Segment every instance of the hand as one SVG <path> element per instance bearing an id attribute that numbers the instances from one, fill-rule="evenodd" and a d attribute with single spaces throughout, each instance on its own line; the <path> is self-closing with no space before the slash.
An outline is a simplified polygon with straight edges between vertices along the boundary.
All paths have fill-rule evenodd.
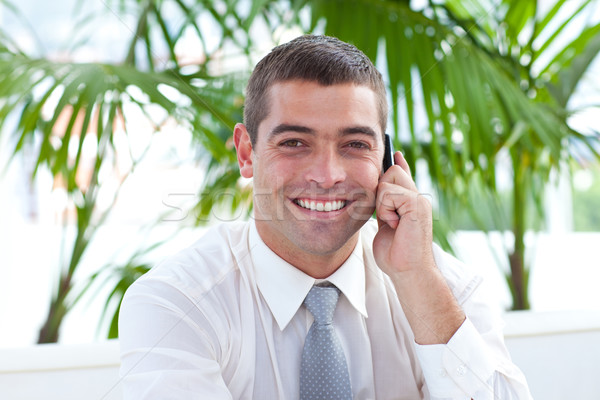
<path id="1" fill-rule="evenodd" d="M 380 268 L 390 276 L 400 272 L 415 271 L 425 268 L 435 268 L 435 264 L 432 251 L 432 207 L 427 198 L 419 193 L 410 173 L 410 169 L 401 152 L 395 152 L 394 157 L 395 165 L 389 168 L 380 179 L 376 199 L 376 212 L 379 228 L 373 244 L 375 259 Z"/>
<path id="2" fill-rule="evenodd" d="M 465 315 L 453 296 L 434 260 L 432 244 L 432 207 L 428 200 L 419 193 L 411 176 L 409 167 L 401 152 L 394 154 L 395 165 L 389 168 L 380 179 L 376 199 L 376 212 L 379 226 L 379 230 L 374 239 L 373 248 L 376 263 L 392 280 L 397 294 L 413 332 L 416 343 L 424 344 L 447 343 L 465 319 Z"/>

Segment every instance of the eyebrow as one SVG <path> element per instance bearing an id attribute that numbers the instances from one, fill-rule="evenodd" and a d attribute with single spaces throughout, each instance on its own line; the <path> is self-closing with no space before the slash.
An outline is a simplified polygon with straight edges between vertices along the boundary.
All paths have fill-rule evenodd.
<path id="1" fill-rule="evenodd" d="M 304 133 L 313 135 L 317 133 L 312 129 L 308 127 L 300 125 L 286 124 L 279 124 L 269 132 L 269 137 L 273 137 L 279 134 L 286 132 L 293 132 Z"/>
<path id="2" fill-rule="evenodd" d="M 285 132 L 295 132 L 308 134 L 313 135 L 317 134 L 315 130 L 306 126 L 289 124 L 279 124 L 269 132 L 269 137 L 273 137 Z M 374 138 L 378 135 L 373 129 L 367 126 L 353 126 L 344 128 L 339 131 L 340 136 L 355 134 L 364 134 Z"/>
<path id="3" fill-rule="evenodd" d="M 340 135 L 359 134 L 364 134 L 370 136 L 374 138 L 378 136 L 375 131 L 371 128 L 367 126 L 355 126 L 351 127 L 345 128 L 341 130 Z"/>

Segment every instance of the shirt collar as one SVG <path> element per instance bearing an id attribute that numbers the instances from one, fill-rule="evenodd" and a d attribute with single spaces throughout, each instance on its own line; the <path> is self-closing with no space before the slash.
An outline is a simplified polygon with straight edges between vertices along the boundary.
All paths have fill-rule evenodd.
<path id="1" fill-rule="evenodd" d="M 281 331 L 285 328 L 302 304 L 306 296 L 316 280 L 285 261 L 276 254 L 263 242 L 258 233 L 254 223 L 252 223 L 249 238 L 250 250 L 258 287 L 269 307 Z M 354 308 L 367 318 L 365 298 L 365 276 L 362 245 L 359 237 L 356 247 L 345 263 L 326 279 L 340 289 Z"/>

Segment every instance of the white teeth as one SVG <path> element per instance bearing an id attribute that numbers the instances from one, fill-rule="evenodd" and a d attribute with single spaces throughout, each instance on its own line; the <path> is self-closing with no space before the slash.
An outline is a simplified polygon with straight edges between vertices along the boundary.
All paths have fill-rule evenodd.
<path id="1" fill-rule="evenodd" d="M 321 202 L 298 200 L 295 202 L 302 207 L 308 209 L 315 211 L 327 212 L 339 210 L 345 206 L 345 201 Z"/>

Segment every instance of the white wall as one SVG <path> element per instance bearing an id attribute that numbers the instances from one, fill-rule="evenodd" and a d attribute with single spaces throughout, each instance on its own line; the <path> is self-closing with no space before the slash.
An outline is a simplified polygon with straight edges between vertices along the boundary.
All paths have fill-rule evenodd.
<path id="1" fill-rule="evenodd" d="M 118 374 L 119 364 L 119 345 L 117 341 L 109 341 L 83 345 L 64 345 L 50 344 L 20 348 L 4 349 L 0 350 L 0 399 L 13 400 L 118 400 L 122 398 Z"/>
<path id="2" fill-rule="evenodd" d="M 527 378 L 533 398 L 543 400 L 563 400 L 567 399 L 590 400 L 600 399 L 600 311 L 585 311 L 531 312 L 511 312 L 506 317 L 505 340 L 514 362 L 519 366 Z"/>

